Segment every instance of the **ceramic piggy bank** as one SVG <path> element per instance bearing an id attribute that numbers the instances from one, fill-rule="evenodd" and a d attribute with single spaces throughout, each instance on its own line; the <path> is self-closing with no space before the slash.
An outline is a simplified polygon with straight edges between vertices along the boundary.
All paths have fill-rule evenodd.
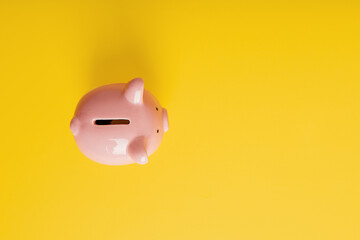
<path id="1" fill-rule="evenodd" d="M 99 163 L 110 165 L 121 165 L 134 163 L 143 164 L 148 163 L 148 158 L 159 146 L 162 140 L 164 134 L 169 128 L 167 112 L 165 108 L 162 108 L 158 101 L 151 93 L 144 89 L 144 83 L 142 79 L 136 78 L 127 83 L 112 84 L 99 87 L 86 94 L 79 102 L 72 120 L 70 124 L 70 129 L 81 152 L 89 158 Z"/>

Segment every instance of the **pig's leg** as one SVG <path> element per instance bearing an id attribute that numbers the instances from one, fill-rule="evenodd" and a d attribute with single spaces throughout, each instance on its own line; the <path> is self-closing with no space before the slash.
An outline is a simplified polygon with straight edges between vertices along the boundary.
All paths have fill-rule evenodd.
<path id="1" fill-rule="evenodd" d="M 145 138 L 143 137 L 139 137 L 135 139 L 128 145 L 127 151 L 129 155 L 136 163 L 141 164 L 145 164 L 148 162 L 148 158 L 145 147 Z"/>

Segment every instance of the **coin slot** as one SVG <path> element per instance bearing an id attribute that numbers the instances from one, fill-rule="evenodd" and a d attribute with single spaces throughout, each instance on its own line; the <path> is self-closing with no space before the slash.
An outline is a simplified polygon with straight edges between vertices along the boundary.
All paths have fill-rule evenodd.
<path id="1" fill-rule="evenodd" d="M 97 125 L 103 125 L 101 126 L 106 125 L 128 125 L 130 124 L 130 120 L 126 119 L 98 119 L 96 120 L 95 120 L 94 124 Z"/>

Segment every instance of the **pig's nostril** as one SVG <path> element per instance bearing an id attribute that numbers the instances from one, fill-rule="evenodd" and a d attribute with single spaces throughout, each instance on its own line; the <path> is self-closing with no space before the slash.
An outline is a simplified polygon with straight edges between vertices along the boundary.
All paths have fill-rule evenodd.
<path id="1" fill-rule="evenodd" d="M 130 124 L 130 120 L 126 119 L 98 119 L 94 121 L 94 124 L 97 125 L 126 125 Z"/>

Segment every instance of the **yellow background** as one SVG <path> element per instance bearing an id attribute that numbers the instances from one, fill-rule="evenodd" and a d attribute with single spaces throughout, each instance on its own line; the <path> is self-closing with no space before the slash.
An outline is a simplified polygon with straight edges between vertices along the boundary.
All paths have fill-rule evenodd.
<path id="1" fill-rule="evenodd" d="M 201 239 L 291 240 L 296 239 L 360 239 L 360 152 L 359 147 L 360 93 L 360 4 L 355 1 L 303 1 L 291 4 L 286 1 L 82 1 L 4 1 L 0 2 L 1 159 L 0 239 L 126 239 L 174 240 Z M 170 128 L 157 152 L 151 156 L 148 165 L 104 166 L 87 159 L 79 151 L 69 129 L 69 123 L 79 99 L 88 91 L 103 84 L 127 81 L 134 77 L 142 77 L 148 90 L 152 91 L 169 113 Z"/>

